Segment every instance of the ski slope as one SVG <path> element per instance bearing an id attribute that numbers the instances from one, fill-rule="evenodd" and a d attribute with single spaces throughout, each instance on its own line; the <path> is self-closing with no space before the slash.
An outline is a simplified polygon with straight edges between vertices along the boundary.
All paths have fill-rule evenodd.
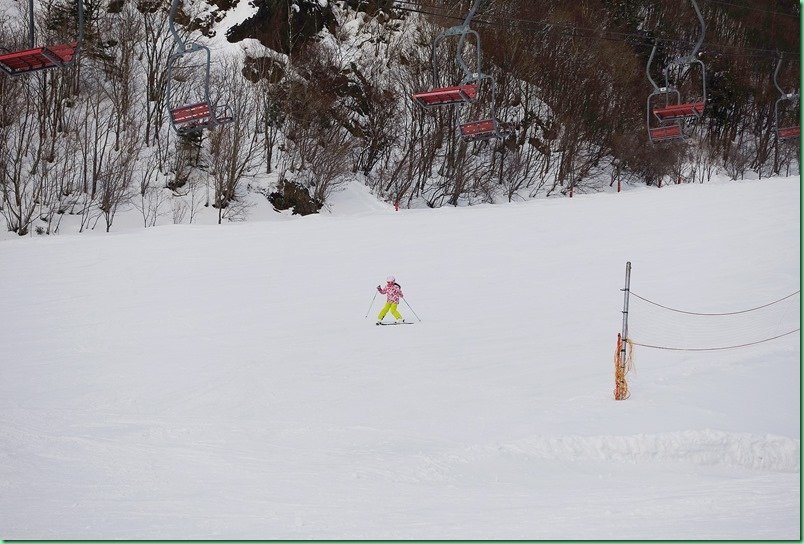
<path id="1" fill-rule="evenodd" d="M 800 333 L 745 348 L 712 352 L 677 352 L 636 347 L 628 401 L 613 401 L 613 351 L 621 325 L 625 263 L 631 260 L 633 292 L 673 308 L 715 313 L 754 308 L 800 289 L 800 181 L 787 179 L 676 186 L 494 206 L 392 211 L 353 186 L 333 199 L 331 213 L 288 220 L 221 225 L 177 225 L 89 236 L 66 236 L 0 241 L 0 370 L 0 539 L 800 539 Z M 649 319 L 645 306 L 632 301 L 631 327 L 653 341 L 751 342 L 770 331 L 784 332 L 799 327 L 799 296 L 757 313 L 757 322 L 734 327 L 726 316 L 702 329 L 683 313 Z M 407 298 L 400 310 L 415 326 L 375 327 L 374 286 L 394 273 Z"/>

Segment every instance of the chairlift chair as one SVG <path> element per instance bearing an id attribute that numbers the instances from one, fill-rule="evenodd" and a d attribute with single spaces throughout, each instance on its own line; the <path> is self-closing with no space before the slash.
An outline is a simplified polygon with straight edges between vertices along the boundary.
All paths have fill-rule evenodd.
<path id="1" fill-rule="evenodd" d="M 211 52 L 209 48 L 199 43 L 186 44 L 175 28 L 175 16 L 180 0 L 172 0 L 169 20 L 169 27 L 174 39 L 174 51 L 169 57 L 168 62 L 166 95 L 171 125 L 176 132 L 182 135 L 201 131 L 234 121 L 234 116 L 228 105 L 218 106 L 212 104 L 209 93 L 211 62 Z M 195 58 L 202 54 L 200 64 L 194 65 L 189 69 L 196 70 L 199 66 L 203 66 L 201 87 L 178 89 L 174 82 L 179 80 L 176 74 L 180 61 L 185 60 L 191 55 Z M 187 90 L 195 92 L 192 99 L 187 100 Z M 194 87 L 198 83 L 193 80 L 189 85 Z M 179 97 L 181 90 L 186 91 Z"/>
<path id="2" fill-rule="evenodd" d="M 650 70 L 658 45 L 654 44 L 646 68 L 646 74 L 653 88 L 647 100 L 647 124 L 649 140 L 653 143 L 674 140 L 684 139 L 688 136 L 689 128 L 702 118 L 706 103 L 707 93 L 705 64 L 696 56 L 703 43 L 706 29 L 705 22 L 696 1 L 690 0 L 700 24 L 701 32 L 693 49 L 689 55 L 676 57 L 663 68 L 664 86 L 660 87 L 651 76 Z M 697 100 L 683 100 L 678 85 L 680 79 L 695 66 L 700 67 L 701 95 Z"/>
<path id="3" fill-rule="evenodd" d="M 15 76 L 48 69 L 65 67 L 75 62 L 78 57 L 83 40 L 84 13 L 83 0 L 76 0 L 77 6 L 77 39 L 72 42 L 39 47 L 35 46 L 34 4 L 33 0 L 29 0 L 29 10 L 28 49 L 8 52 L 0 54 L 0 70 L 11 76 Z"/>
<path id="4" fill-rule="evenodd" d="M 683 139 L 684 137 L 681 118 L 662 118 L 654 115 L 655 103 L 659 98 L 663 98 L 666 105 L 670 102 L 670 95 L 672 95 L 674 103 L 680 103 L 680 92 L 676 89 L 670 89 L 666 87 L 659 87 L 650 75 L 650 68 L 657 49 L 658 45 L 654 43 L 648 62 L 646 70 L 646 74 L 653 87 L 652 93 L 648 96 L 646 109 L 647 115 L 646 121 L 649 139 L 652 143 Z"/>
<path id="5" fill-rule="evenodd" d="M 489 81 L 491 99 L 489 103 L 490 117 L 477 120 L 473 120 L 461 123 L 459 127 L 461 138 L 465 141 L 469 142 L 480 141 L 486 141 L 505 138 L 509 132 L 508 128 L 503 126 L 499 121 L 496 114 L 496 82 L 492 76 L 485 74 L 480 74 L 479 87 L 484 80 Z"/>
<path id="6" fill-rule="evenodd" d="M 433 79 L 433 89 L 413 94 L 413 99 L 420 105 L 425 108 L 471 103 L 477 99 L 478 91 L 478 77 L 480 73 L 481 61 L 481 51 L 479 34 L 469 26 L 479 7 L 481 0 L 474 0 L 469 12 L 462 24 L 448 28 L 439 33 L 433 41 L 431 48 L 431 63 Z M 457 65 L 464 75 L 459 85 L 451 86 L 442 86 L 437 55 L 447 38 L 458 37 L 458 43 L 455 60 Z M 474 66 L 469 67 L 463 53 L 467 37 L 474 37 L 476 46 L 474 58 Z"/>
<path id="7" fill-rule="evenodd" d="M 487 80 L 491 89 L 490 118 L 465 122 L 460 124 L 460 137 L 466 141 L 479 141 L 504 138 L 506 134 L 496 117 L 495 103 L 496 99 L 496 85 L 493 76 L 481 72 L 481 47 L 479 34 L 469 27 L 483 0 L 474 0 L 469 12 L 461 25 L 454 26 L 443 31 L 434 39 L 431 51 L 431 62 L 433 78 L 433 89 L 413 94 L 414 101 L 426 109 L 444 106 L 464 106 L 476 103 L 480 99 L 482 83 Z M 459 37 L 455 61 L 464 76 L 458 85 L 443 87 L 436 55 L 446 39 L 452 37 Z M 463 54 L 467 39 L 473 37 L 475 42 L 475 51 L 473 57 L 473 66 L 469 66 Z"/>
<path id="8" fill-rule="evenodd" d="M 781 87 L 778 81 L 778 74 L 781 67 L 783 55 L 781 53 L 778 59 L 773 78 L 774 84 L 778 90 L 781 96 L 776 101 L 774 107 L 774 126 L 777 140 L 788 140 L 795 139 L 800 137 L 800 125 L 795 125 L 781 126 L 779 113 L 780 109 L 780 105 L 787 103 L 794 103 L 800 99 L 800 94 L 796 91 L 787 94 Z"/>
<path id="9" fill-rule="evenodd" d="M 413 97 L 416 102 L 423 107 L 428 108 L 436 106 L 459 104 L 473 102 L 477 96 L 477 84 L 470 83 L 462 85 L 435 89 L 414 94 Z"/>
<path id="10" fill-rule="evenodd" d="M 783 140 L 799 138 L 800 136 L 800 126 L 791 126 L 777 129 L 777 135 L 778 139 Z"/>
<path id="11" fill-rule="evenodd" d="M 495 134 L 498 129 L 498 121 L 492 118 L 479 121 L 473 121 L 461 124 L 460 129 L 462 138 L 467 141 L 487 140 L 496 137 Z"/>

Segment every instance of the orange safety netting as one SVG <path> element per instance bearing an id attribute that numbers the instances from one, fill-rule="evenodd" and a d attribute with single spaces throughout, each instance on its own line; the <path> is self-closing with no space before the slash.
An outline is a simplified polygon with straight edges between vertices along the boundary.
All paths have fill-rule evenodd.
<path id="1" fill-rule="evenodd" d="M 614 359 L 615 363 L 615 383 L 614 396 L 615 400 L 626 400 L 630 395 L 626 379 L 626 375 L 633 367 L 633 343 L 628 339 L 623 340 L 620 333 L 618 334 L 616 350 Z M 623 344 L 624 340 L 627 345 L 626 349 L 625 360 L 623 360 Z"/>

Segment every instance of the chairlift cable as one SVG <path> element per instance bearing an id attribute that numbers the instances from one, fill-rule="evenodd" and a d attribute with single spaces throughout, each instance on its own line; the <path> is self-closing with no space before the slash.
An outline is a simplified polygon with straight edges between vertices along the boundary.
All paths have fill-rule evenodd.
<path id="1" fill-rule="evenodd" d="M 548 31 L 554 28 L 585 31 L 599 33 L 600 29 L 567 25 L 557 23 L 512 17 L 505 20 L 507 21 L 542 26 L 544 30 Z M 776 49 L 768 49 L 740 46 L 729 44 L 721 44 L 708 42 L 707 51 L 719 48 L 730 48 L 769 54 L 774 53 Z M 618 31 L 602 31 L 608 34 L 633 38 L 647 45 L 652 44 L 645 35 Z M 446 14 L 405 7 L 397 7 L 398 10 L 413 13 L 428 15 L 445 18 L 458 19 L 456 17 Z M 691 43 L 682 39 L 656 38 L 662 43 L 678 45 L 688 45 Z M 591 36 L 576 36 L 588 39 L 599 39 L 609 41 L 615 41 L 628 42 L 626 40 L 597 35 Z M 504 23 L 487 20 L 475 19 L 478 23 L 496 26 L 504 26 Z M 418 6 L 415 2 L 408 0 L 395 0 L 399 3 Z M 798 55 L 795 51 L 785 51 L 785 54 Z"/>
<path id="2" fill-rule="evenodd" d="M 474 22 L 485 25 L 496 26 L 506 26 L 510 22 L 528 25 L 537 25 L 541 27 L 540 32 L 547 32 L 557 29 L 563 29 L 569 31 L 579 31 L 596 33 L 593 35 L 563 34 L 571 37 L 628 43 L 636 45 L 651 45 L 655 41 L 665 44 L 680 46 L 691 45 L 692 42 L 680 39 L 662 38 L 651 39 L 643 34 L 599 29 L 554 23 L 547 21 L 539 21 L 514 17 L 507 17 L 506 22 L 475 18 Z M 754 56 L 759 57 L 771 55 L 778 50 L 719 43 L 706 42 L 706 52 L 714 52 L 725 48 L 740 51 L 750 51 L 754 53 L 732 54 L 730 56 Z M 420 5 L 411 0 L 396 0 L 394 4 L 403 4 L 414 7 L 397 6 L 393 9 L 405 12 L 457 20 L 461 18 L 445 13 L 417 9 Z M 790 51 L 783 51 L 786 55 L 799 56 L 800 52 Z M 601 31 L 610 36 L 600 35 Z"/>

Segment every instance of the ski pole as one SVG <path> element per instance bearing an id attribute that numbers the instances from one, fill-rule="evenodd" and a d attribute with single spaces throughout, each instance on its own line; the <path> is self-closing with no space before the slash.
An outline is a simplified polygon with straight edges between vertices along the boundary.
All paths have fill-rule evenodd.
<path id="1" fill-rule="evenodd" d="M 422 321 L 421 318 L 420 318 L 409 304 L 405 298 L 402 299 L 411 311 L 416 316 L 420 323 Z"/>
<path id="2" fill-rule="evenodd" d="M 365 316 L 365 318 L 367 318 L 369 313 L 370 312 L 377 295 L 378 291 L 375 292 L 368 310 Z"/>

